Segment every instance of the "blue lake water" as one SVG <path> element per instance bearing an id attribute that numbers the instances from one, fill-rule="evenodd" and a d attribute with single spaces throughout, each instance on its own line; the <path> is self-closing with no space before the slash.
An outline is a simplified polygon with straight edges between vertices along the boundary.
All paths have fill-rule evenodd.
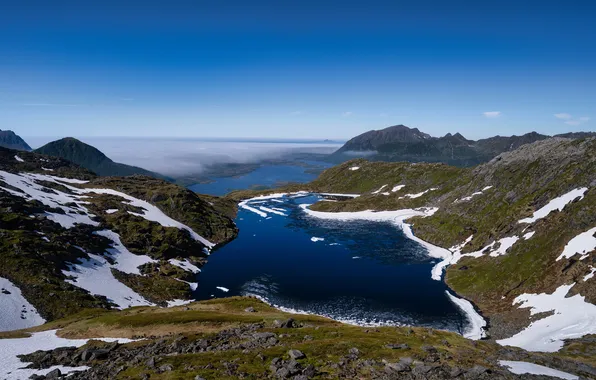
<path id="1" fill-rule="evenodd" d="M 366 221 L 334 221 L 318 219 L 307 215 L 298 205 L 306 203 L 311 204 L 319 200 L 317 195 L 295 198 L 284 198 L 250 203 L 251 207 L 275 208 L 286 216 L 267 212 L 267 218 L 241 208 L 236 221 L 240 230 L 238 238 L 212 254 L 198 277 L 199 286 L 194 296 L 199 299 L 237 295 L 257 295 L 278 306 L 328 316 L 338 320 L 370 324 L 404 324 L 440 328 L 461 332 L 467 324 L 467 319 L 458 307 L 451 302 L 446 293 L 446 284 L 430 279 L 434 261 L 419 244 L 405 237 L 399 228 L 390 223 Z M 321 241 L 312 241 L 312 237 L 325 238 Z M 230 289 L 226 293 L 217 287 Z"/>
<path id="2" fill-rule="evenodd" d="M 287 182 L 305 183 L 314 180 L 317 176 L 317 174 L 305 172 L 310 169 L 302 166 L 286 165 L 264 165 L 245 175 L 236 177 L 230 177 L 214 178 L 214 182 L 203 184 L 196 184 L 189 187 L 190 190 L 203 194 L 218 195 L 224 195 L 234 190 L 238 190 L 249 189 L 254 186 L 260 186 L 273 187 L 279 184 L 280 181 Z M 310 165 L 322 168 L 330 167 L 331 165 L 323 162 L 303 161 Z"/>

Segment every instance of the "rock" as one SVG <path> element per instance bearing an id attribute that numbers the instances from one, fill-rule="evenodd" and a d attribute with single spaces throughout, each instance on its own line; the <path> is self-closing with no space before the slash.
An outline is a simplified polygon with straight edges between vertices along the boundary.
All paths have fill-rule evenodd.
<path id="1" fill-rule="evenodd" d="M 62 375 L 60 369 L 55 369 L 46 374 L 45 378 L 48 379 L 57 379 L 61 377 Z"/>
<path id="2" fill-rule="evenodd" d="M 292 379 L 295 380 L 308 380 L 308 377 L 305 375 L 299 375 L 297 376 L 296 376 Z"/>
<path id="3" fill-rule="evenodd" d="M 353 355 L 357 355 L 356 356 L 360 354 L 360 351 L 356 348 L 354 347 L 349 350 L 349 353 Z"/>
<path id="4" fill-rule="evenodd" d="M 146 364 L 147 367 L 151 368 L 155 368 L 155 359 L 156 358 L 152 357 L 151 358 L 147 360 L 145 364 Z"/>
<path id="5" fill-rule="evenodd" d="M 41 375 L 34 374 L 29 377 L 30 380 L 42 380 L 46 378 L 45 376 Z"/>
<path id="6" fill-rule="evenodd" d="M 301 365 L 294 359 L 292 359 L 286 364 L 285 369 L 286 367 L 289 371 L 291 375 L 295 375 L 301 372 Z"/>
<path id="7" fill-rule="evenodd" d="M 488 371 L 488 369 L 484 367 L 479 365 L 475 365 L 472 369 L 468 370 L 466 374 L 466 377 L 472 379 L 477 378 L 481 375 Z"/>
<path id="8" fill-rule="evenodd" d="M 312 341 L 314 338 L 310 335 L 305 335 L 304 338 L 305 341 Z"/>
<path id="9" fill-rule="evenodd" d="M 195 376 L 194 380 L 206 380 L 206 379 L 198 375 L 196 376 Z"/>
<path id="10" fill-rule="evenodd" d="M 461 368 L 457 367 L 453 367 L 449 372 L 449 376 L 453 378 L 455 378 L 459 376 L 463 373 L 463 370 Z"/>
<path id="11" fill-rule="evenodd" d="M 385 367 L 385 371 L 388 372 L 402 372 L 409 371 L 410 369 L 410 365 L 401 361 L 397 363 L 386 363 Z"/>
<path id="12" fill-rule="evenodd" d="M 294 319 L 293 318 L 289 318 L 289 319 L 281 323 L 280 327 L 283 328 L 294 328 L 298 327 Z"/>
<path id="13" fill-rule="evenodd" d="M 436 348 L 433 346 L 428 345 L 424 345 L 420 348 L 424 351 L 428 353 L 436 353 L 438 352 Z"/>
<path id="14" fill-rule="evenodd" d="M 312 364 L 309 364 L 303 371 L 303 375 L 308 376 L 306 377 L 310 378 L 314 377 L 317 373 L 316 369 L 315 368 Z"/>
<path id="15" fill-rule="evenodd" d="M 410 348 L 408 344 L 389 344 L 385 347 L 396 350 L 399 349 L 406 350 Z"/>
<path id="16" fill-rule="evenodd" d="M 281 368 L 277 370 L 275 374 L 276 377 L 282 379 L 288 378 L 290 375 L 290 371 L 286 368 Z"/>
<path id="17" fill-rule="evenodd" d="M 162 372 L 169 372 L 173 370 L 173 367 L 171 365 L 167 364 L 159 367 L 159 371 Z"/>
<path id="18" fill-rule="evenodd" d="M 428 365 L 417 365 L 412 371 L 412 373 L 416 376 L 422 376 L 426 374 L 431 371 L 433 367 L 432 367 Z"/>
<path id="19" fill-rule="evenodd" d="M 295 349 L 293 349 L 288 351 L 288 355 L 289 355 L 291 359 L 299 360 L 300 359 L 306 358 L 306 355 L 300 351 Z"/>
<path id="20" fill-rule="evenodd" d="M 269 332 L 259 332 L 261 333 L 257 333 L 253 334 L 253 338 L 260 340 L 267 340 L 267 339 L 276 337 L 276 334 Z"/>
<path id="21" fill-rule="evenodd" d="M 255 313 L 256 311 L 257 310 L 253 307 L 249 307 L 247 308 L 243 311 L 250 313 Z"/>

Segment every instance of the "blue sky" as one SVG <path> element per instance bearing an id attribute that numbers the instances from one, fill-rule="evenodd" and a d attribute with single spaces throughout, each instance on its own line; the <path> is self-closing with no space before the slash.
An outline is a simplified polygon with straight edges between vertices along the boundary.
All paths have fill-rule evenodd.
<path id="1" fill-rule="evenodd" d="M 588 1 L 365 1 L 239 2 L 205 1 L 130 2 L 32 1 L 0 2 L 0 129 L 12 129 L 24 136 L 110 136 L 348 138 L 365 131 L 402 123 L 434 135 L 459 132 L 470 138 L 538 132 L 549 134 L 581 130 L 596 131 L 596 4 Z"/>

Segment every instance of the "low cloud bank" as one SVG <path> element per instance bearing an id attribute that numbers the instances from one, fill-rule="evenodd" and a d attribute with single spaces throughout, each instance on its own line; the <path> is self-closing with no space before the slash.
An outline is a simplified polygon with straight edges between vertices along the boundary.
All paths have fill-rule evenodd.
<path id="1" fill-rule="evenodd" d="M 141 138 L 121 138 L 89 137 L 80 140 L 95 147 L 117 162 L 137 166 L 166 175 L 175 176 L 194 174 L 199 174 L 211 165 L 230 163 L 257 163 L 264 160 L 289 158 L 302 154 L 330 154 L 339 148 L 341 144 L 332 142 L 282 141 L 261 142 L 257 141 L 233 141 L 189 139 Z M 29 138 L 34 149 L 54 139 Z"/>

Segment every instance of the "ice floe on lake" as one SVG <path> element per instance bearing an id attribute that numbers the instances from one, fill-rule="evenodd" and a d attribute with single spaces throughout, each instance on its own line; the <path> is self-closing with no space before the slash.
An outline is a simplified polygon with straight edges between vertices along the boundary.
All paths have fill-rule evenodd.
<path id="1" fill-rule="evenodd" d="M 311 237 L 310 241 L 311 240 L 313 242 L 323 241 L 325 240 L 324 238 L 316 237 Z"/>
<path id="2" fill-rule="evenodd" d="M 499 364 L 507 368 L 511 372 L 518 375 L 526 374 L 539 375 L 554 377 L 567 380 L 576 380 L 580 378 L 578 376 L 544 366 L 532 363 L 520 361 L 512 361 L 500 360 Z"/>
<path id="3" fill-rule="evenodd" d="M 215 288 L 224 292 L 229 292 L 229 289 L 225 287 L 219 286 L 218 286 Z"/>
<path id="4" fill-rule="evenodd" d="M 553 199 L 544 206 L 538 210 L 534 212 L 532 217 L 522 219 L 517 222 L 519 223 L 533 223 L 538 220 L 547 216 L 551 212 L 556 210 L 560 211 L 563 210 L 566 205 L 578 198 L 583 200 L 584 193 L 589 189 L 585 187 L 581 188 L 575 189 L 563 195 Z"/>
<path id="5" fill-rule="evenodd" d="M 31 369 L 25 368 L 28 364 L 21 361 L 17 356 L 32 353 L 39 350 L 52 350 L 61 347 L 80 347 L 87 343 L 90 339 L 67 339 L 61 338 L 56 335 L 56 330 L 51 330 L 33 333 L 30 337 L 25 338 L 7 339 L 0 339 L 0 378 L 8 380 L 19 380 L 26 379 L 35 374 L 40 375 L 44 375 L 58 368 L 64 374 L 76 371 L 83 371 L 88 369 L 88 367 L 76 367 L 54 366 L 43 369 Z M 122 338 L 94 338 L 92 339 L 108 342 L 114 342 L 127 343 L 133 340 Z"/>
<path id="6" fill-rule="evenodd" d="M 596 305 L 586 302 L 584 297 L 579 294 L 570 297 L 566 297 L 569 291 L 575 284 L 559 286 L 552 294 L 522 294 L 514 299 L 513 305 L 519 304 L 519 308 L 530 308 L 531 315 L 553 312 L 553 314 L 533 322 L 526 328 L 517 334 L 509 338 L 496 341 L 502 345 L 516 346 L 530 351 L 555 352 L 562 348 L 566 339 L 580 338 L 585 335 L 596 333 Z"/>
<path id="7" fill-rule="evenodd" d="M 40 325 L 45 323 L 45 319 L 41 317 L 33 305 L 30 304 L 23 296 L 19 288 L 6 278 L 0 277 L 0 331 L 7 331 L 27 328 Z"/>

